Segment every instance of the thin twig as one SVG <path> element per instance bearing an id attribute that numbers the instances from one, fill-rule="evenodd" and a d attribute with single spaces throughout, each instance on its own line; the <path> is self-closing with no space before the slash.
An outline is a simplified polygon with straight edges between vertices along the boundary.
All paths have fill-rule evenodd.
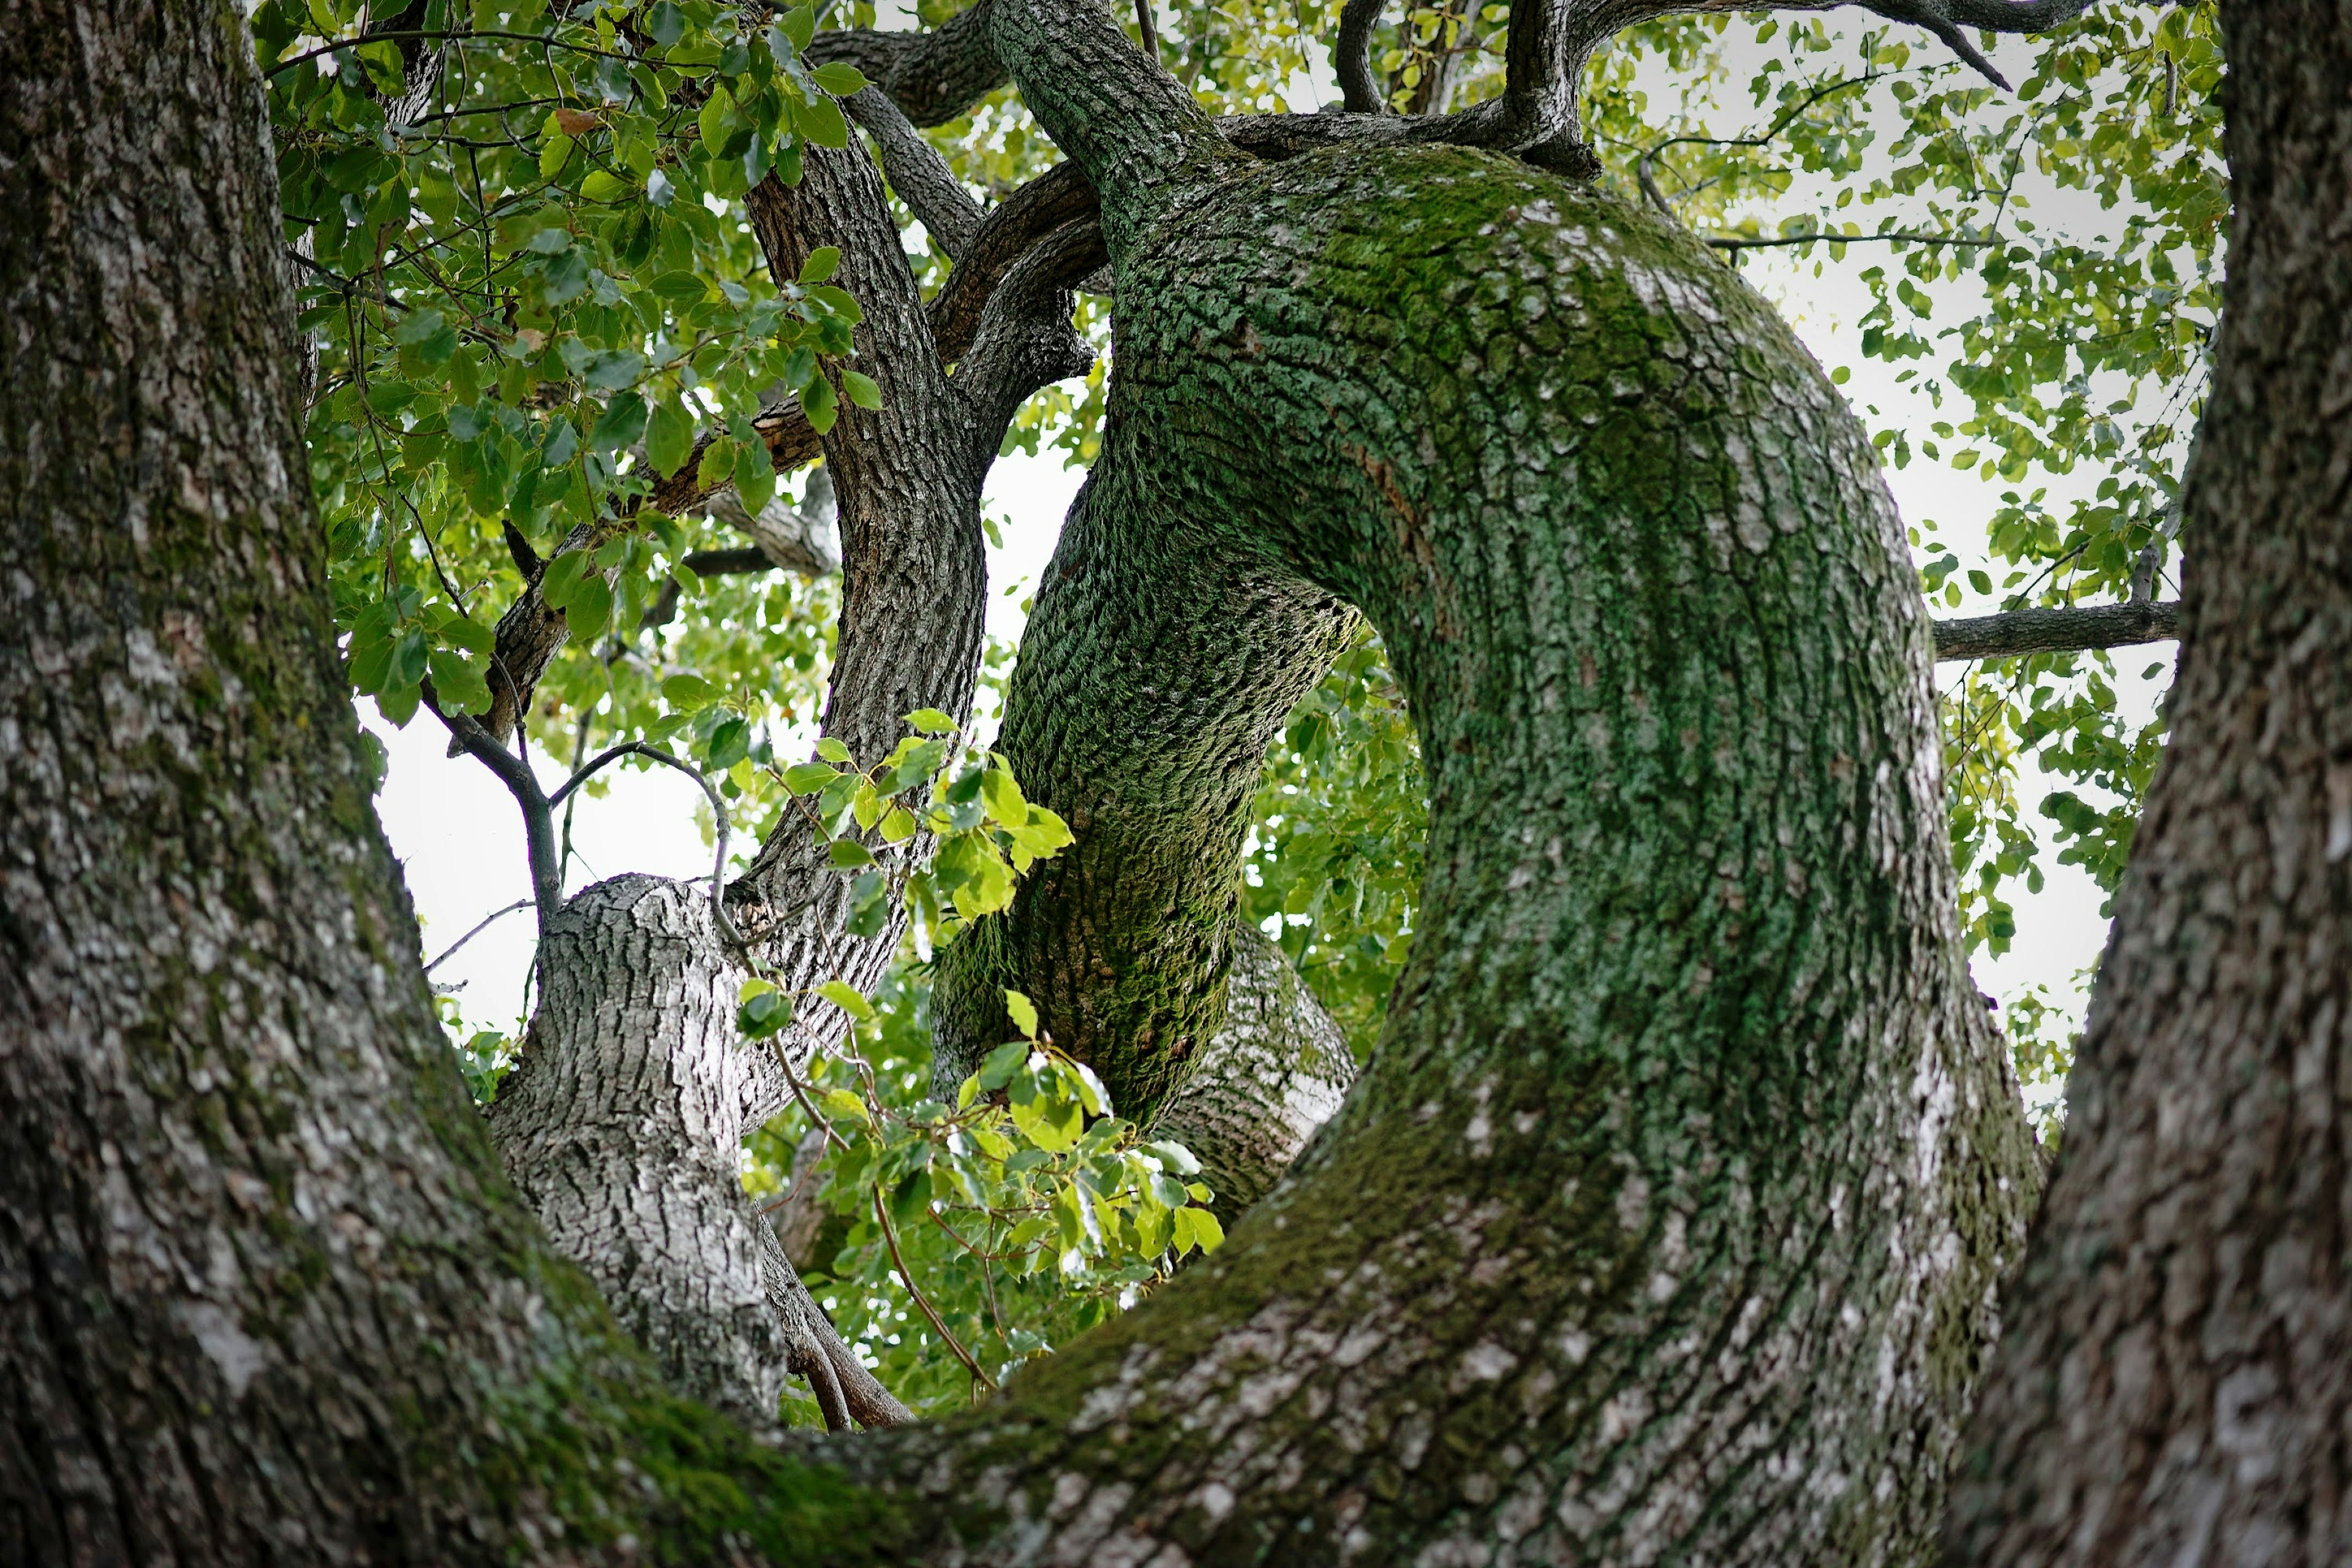
<path id="1" fill-rule="evenodd" d="M 903 1258 L 897 1236 L 878 1182 L 871 1189 L 875 1211 L 896 1269 L 912 1300 L 952 1353 L 965 1365 L 973 1378 L 992 1392 L 998 1385 L 948 1329 L 940 1317 L 915 1281 Z"/>
<path id="2" fill-rule="evenodd" d="M 704 773 L 691 764 L 647 742 L 632 742 L 608 749 L 577 771 L 548 798 L 549 809 L 560 805 L 597 771 L 620 757 L 633 754 L 646 756 L 686 773 L 698 784 L 714 811 L 716 850 L 710 880 L 713 916 L 721 932 L 739 949 L 746 945 L 743 938 L 724 911 L 725 870 L 730 831 L 728 815 L 721 796 Z M 522 725 L 516 726 L 520 736 Z"/>
<path id="3" fill-rule="evenodd" d="M 507 914 L 533 907 L 533 900 L 519 900 L 493 912 L 425 966 L 425 973 L 428 974 L 474 938 Z"/>

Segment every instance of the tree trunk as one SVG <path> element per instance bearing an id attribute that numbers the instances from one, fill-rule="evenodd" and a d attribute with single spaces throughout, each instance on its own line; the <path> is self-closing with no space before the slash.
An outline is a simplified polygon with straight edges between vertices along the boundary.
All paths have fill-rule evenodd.
<path id="1" fill-rule="evenodd" d="M 2235 210 L 2214 384 L 2184 505 L 2198 545 L 2186 561 L 2183 642 L 2166 759 L 2151 788 L 2074 1073 L 2057 1173 L 2017 1288 L 1954 1508 L 1951 1561 L 1984 1564 L 2224 1563 L 2284 1568 L 2351 1558 L 2352 1203 L 2346 1143 L 2352 1128 L 2352 16 L 2341 4 L 2226 5 L 2228 133 Z"/>
<path id="2" fill-rule="evenodd" d="M 811 1531 L 889 1547 L 842 1494 L 667 1393 L 579 1271 L 552 1252 L 505 1180 L 429 1005 L 413 913 L 373 816 L 328 605 L 324 554 L 290 384 L 296 367 L 276 195 L 250 52 L 231 8 L 202 3 L 100 6 L 17 3 L 0 7 L 0 516 L 9 563 L 0 592 L 0 1561 L 10 1563 L 495 1563 L 538 1551 L 593 1557 L 625 1541 L 686 1552 L 790 1555 Z"/>
<path id="3" fill-rule="evenodd" d="M 1348 150 L 1243 169 L 1192 142 L 1206 132 L 1189 103 L 1130 78 L 1113 33 L 1087 13 L 997 0 L 996 35 L 1028 105 L 1101 189 L 1122 317 L 1105 451 L 1037 609 L 1064 594 L 1108 605 L 1156 606 L 1221 574 L 1253 591 L 1195 596 L 1147 721 L 1167 777 L 1220 761 L 1182 748 L 1192 647 L 1252 644 L 1323 595 L 1357 605 L 1380 628 L 1413 708 L 1433 799 L 1423 927 L 1380 1048 L 1335 1121 L 1210 1261 L 1028 1376 L 970 1430 L 889 1436 L 860 1467 L 981 1489 L 1007 1516 L 975 1544 L 982 1561 L 1916 1563 L 1929 1554 L 1999 1278 L 2021 1239 L 2032 1166 L 2014 1088 L 1959 954 L 1940 793 L 1927 626 L 1899 528 L 1859 426 L 1769 308 L 1687 238 L 1611 199 L 1488 153 Z M 1016 683 L 1016 699 L 1081 710 L 1137 686 L 1119 668 L 1070 659 L 1066 680 Z M 1072 1016 L 1137 984 L 1108 966 L 1055 970 Z M 1207 942 L 1150 983 L 1170 998 L 1214 985 L 1221 954 Z M 1153 856 L 1167 913 L 1200 874 Z"/>

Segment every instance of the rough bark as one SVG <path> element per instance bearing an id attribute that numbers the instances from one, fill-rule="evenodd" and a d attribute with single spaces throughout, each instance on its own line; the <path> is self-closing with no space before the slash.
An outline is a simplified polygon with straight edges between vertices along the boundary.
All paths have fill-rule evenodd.
<path id="1" fill-rule="evenodd" d="M 934 999 L 938 1085 L 950 1090 L 1011 1027 L 1002 992 L 1024 989 L 1054 1041 L 1100 1073 L 1120 1114 L 1149 1121 L 1219 1026 L 1248 810 L 1273 733 L 1349 639 L 1358 617 L 1334 596 L 1276 562 L 1209 547 L 1198 529 L 1096 477 L 1075 504 L 1035 601 L 1010 689 L 999 744 L 1029 795 L 1069 823 L 1076 842 L 1023 882 L 1009 917 L 984 921 L 942 953 Z"/>
<path id="2" fill-rule="evenodd" d="M 373 814 L 327 598 L 325 557 L 295 409 L 291 300 L 278 270 L 278 207 L 249 47 L 229 8 L 205 4 L 70 5 L 0 5 L 0 518 L 9 563 L 0 591 L 0 1550 L 6 1563 L 491 1562 L 565 1542 L 588 1558 L 624 1533 L 708 1546 L 765 1500 L 782 1510 L 753 1531 L 777 1552 L 789 1548 L 787 1467 L 666 1393 L 579 1273 L 551 1250 L 503 1178 L 429 1006 L 412 911 Z M 740 1489 L 723 1508 L 708 1502 L 717 1465 Z M 798 1527 L 858 1525 L 817 1508 Z"/>
<path id="3" fill-rule="evenodd" d="M 982 1424 L 868 1449 L 866 1472 L 978 1488 L 1003 1513 L 962 1540 L 980 1561 L 1917 1562 L 1933 1549 L 1944 1462 L 1958 1440 L 2001 1268 L 2020 1243 L 2032 1167 L 2013 1086 L 1965 972 L 1954 923 L 1923 612 L 1894 512 L 1854 419 L 1769 308 L 1686 237 L 1612 200 L 1488 154 L 1451 150 L 1343 151 L 1239 169 L 1184 145 L 1203 131 L 1191 108 L 1121 79 L 1115 35 L 1086 13 L 997 0 L 998 40 L 1034 112 L 1098 186 L 1123 314 L 1105 449 L 1041 600 L 1182 607 L 1192 622 L 1135 731 L 1160 744 L 1184 721 L 1193 647 L 1255 640 L 1318 599 L 1356 604 L 1380 627 L 1415 714 L 1433 802 L 1423 921 L 1382 1043 L 1336 1121 L 1211 1260 L 1022 1382 Z M 1222 955 L 1211 941 L 1154 957 L 1171 998 L 1213 986 Z M 1084 675 L 1111 660 L 1016 686 L 1013 706 L 1102 702 Z M 1138 979 L 1104 964 L 1063 984 L 1118 997 Z M 1182 918 L 1189 868 L 1148 863 Z M 1220 572 L 1248 575 L 1252 593 L 1195 594 Z M 1140 766 L 1107 746 L 1097 769 Z"/>
<path id="4" fill-rule="evenodd" d="M 787 814 L 728 897 L 732 922 L 751 942 L 738 949 L 694 885 L 627 877 L 583 891 L 548 925 L 540 957 L 541 999 L 518 1062 L 490 1113 L 506 1164 L 559 1247 L 588 1269 L 679 1391 L 759 1424 L 772 1418 L 786 1370 L 810 1373 L 829 1416 L 846 1411 L 869 1423 L 907 1417 L 832 1332 L 740 1187 L 740 1142 L 790 1102 L 790 1072 L 836 1038 L 846 1022 L 830 1004 L 810 1003 L 795 1030 L 765 1047 L 744 1049 L 733 1027 L 734 999 L 754 969 L 788 992 L 835 980 L 870 990 L 898 943 L 899 919 L 866 939 L 848 935 L 852 884 L 827 858 L 825 837 L 800 814 Z M 928 708 L 967 718 L 978 667 L 986 581 L 978 502 L 988 463 L 1018 402 L 1039 384 L 1084 369 L 1091 356 L 1071 330 L 1068 282 L 1097 264 L 1089 231 L 1034 250 L 996 279 L 961 372 L 950 384 L 871 160 L 857 147 L 808 150 L 797 187 L 767 181 L 746 198 L 756 234 L 778 278 L 793 278 L 819 244 L 840 248 L 840 281 L 864 306 L 856 349 L 883 394 L 877 412 L 848 405 L 824 444 L 837 507 L 844 583 L 838 641 L 823 730 L 866 766 L 879 761 L 905 732 L 904 714 Z M 886 864 L 923 847 L 871 845 Z"/>
<path id="5" fill-rule="evenodd" d="M 1181 1142 L 1199 1158 L 1220 1219 L 1229 1225 L 1266 1194 L 1316 1131 L 1336 1113 L 1357 1072 L 1348 1042 L 1279 948 L 1254 927 L 1236 921 L 1229 940 L 1231 952 L 1223 1021 L 1154 1123 L 1155 1133 Z"/>
<path id="6" fill-rule="evenodd" d="M 897 927 L 871 940 L 848 937 L 849 882 L 825 860 L 823 837 L 796 814 L 785 817 L 730 898 L 755 948 L 740 952 L 718 928 L 706 892 L 688 883 L 626 877 L 582 891 L 546 927 L 539 960 L 541 998 L 516 1066 L 491 1110 L 491 1125 L 508 1168 L 558 1247 L 589 1270 L 677 1390 L 758 1425 L 772 1419 L 786 1371 L 814 1372 L 822 1395 L 835 1380 L 849 1402 L 904 1419 L 814 1309 L 740 1186 L 741 1139 L 786 1107 L 791 1091 L 780 1053 L 803 1061 L 841 1026 L 820 1016 L 772 1050 L 743 1048 L 734 1026 L 734 1002 L 755 955 L 771 979 L 794 991 L 834 978 L 870 987 L 896 943 Z M 968 422 L 946 382 L 871 162 L 858 147 L 810 151 L 797 189 L 765 183 L 747 204 L 778 275 L 792 278 L 818 243 L 840 247 L 845 284 L 866 303 L 856 346 L 885 391 L 881 412 L 849 407 L 826 439 L 845 564 L 840 639 L 824 729 L 870 764 L 905 731 L 901 715 L 925 706 L 968 715 L 977 665 L 985 578 Z"/>
<path id="7" fill-rule="evenodd" d="M 2222 325 L 2200 453 L 2187 478 L 2183 638 L 2167 756 L 2151 788 L 2073 1074 L 2056 1176 L 2018 1287 L 1955 1504 L 1950 1561 L 1990 1564 L 2219 1563 L 2291 1568 L 2351 1557 L 2352 1214 L 2346 1148 L 2352 1102 L 2352 17 L 2340 4 L 2225 5 L 2227 136 L 2235 203 Z"/>
<path id="8" fill-rule="evenodd" d="M 1934 622 L 1935 656 L 1939 662 L 2051 652 L 2070 652 L 2173 640 L 2179 636 L 2180 605 L 2176 603 L 2141 603 L 2011 611 L 1990 616 Z"/>

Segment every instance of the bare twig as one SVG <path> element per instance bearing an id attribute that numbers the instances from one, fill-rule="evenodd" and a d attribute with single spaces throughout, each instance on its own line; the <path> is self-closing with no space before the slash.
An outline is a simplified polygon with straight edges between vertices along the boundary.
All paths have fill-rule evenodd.
<path id="1" fill-rule="evenodd" d="M 879 1184 L 871 1188 L 874 1209 L 896 1269 L 909 1296 L 944 1343 L 978 1383 L 993 1392 L 998 1384 L 947 1328 L 942 1319 L 915 1281 L 902 1257 L 899 1241 Z"/>
<path id="2" fill-rule="evenodd" d="M 428 974 L 499 920 L 510 913 L 533 907 L 533 900 L 522 900 L 493 911 L 425 966 L 425 972 Z"/>

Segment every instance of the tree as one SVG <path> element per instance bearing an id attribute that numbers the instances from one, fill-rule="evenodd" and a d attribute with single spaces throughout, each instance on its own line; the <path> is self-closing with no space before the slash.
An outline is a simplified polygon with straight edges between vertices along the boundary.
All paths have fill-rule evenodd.
<path id="1" fill-rule="evenodd" d="M 723 463 L 671 463 L 678 433 L 616 395 L 573 440 L 615 457 L 641 436 L 662 482 L 735 479 L 747 518 L 776 463 L 821 443 L 842 505 L 843 625 L 818 808 L 772 827 L 725 902 L 638 879 L 542 908 L 541 1011 L 488 1133 L 434 1029 L 409 919 L 367 805 L 301 461 L 271 182 L 248 109 L 253 66 L 221 15 L 10 16 L 10 319 L 4 471 L 16 559 L 5 694 L 9 1537 L 30 1556 L 501 1556 L 512 1552 L 990 1560 L 1917 1559 L 1930 1549 L 2001 1274 L 2035 1186 L 2029 1142 L 1999 1047 L 1965 979 L 1926 672 L 1932 656 L 1866 435 L 1752 292 L 1674 226 L 1580 183 L 1571 66 L 1598 40 L 1573 8 L 1513 14 L 1503 91 L 1457 115 L 1289 117 L 1221 127 L 1102 16 L 994 0 L 919 38 L 838 36 L 908 114 L 926 117 L 1010 76 L 1073 172 L 1045 176 L 957 239 L 951 202 L 928 226 L 963 258 L 927 310 L 864 154 L 819 108 L 821 79 L 741 153 L 714 89 L 697 110 L 705 166 L 744 155 L 742 195 L 778 279 L 768 313 L 795 402 L 740 406 L 765 361 L 741 368 Z M 793 1051 L 732 1048 L 778 1015 L 765 997 L 872 977 L 902 920 L 883 811 L 944 802 L 922 734 L 967 713 L 977 652 L 977 479 L 1014 405 L 1073 359 L 1064 291 L 1108 260 L 1120 327 L 1101 455 L 1074 516 L 1009 697 L 1004 752 L 1076 841 L 1006 898 L 974 896 L 937 1005 L 950 1061 L 1019 1033 L 1015 988 L 1131 1115 L 1184 1094 L 1234 942 L 1234 864 L 1265 742 L 1361 613 L 1411 701 L 1431 796 L 1428 884 L 1382 1047 L 1332 1123 L 1216 1254 L 967 1419 L 771 1447 L 698 1401 L 759 1421 L 788 1365 L 841 1394 L 827 1415 L 889 1420 L 752 1220 L 731 1157 L 747 1119 L 800 1091 Z M 2311 825 L 2330 778 L 2324 698 L 2295 814 L 2242 790 L 2263 737 L 2233 692 L 2336 617 L 2329 222 L 2343 197 L 2340 31 L 2325 16 L 2263 12 L 2239 60 L 2248 224 L 2193 517 L 2258 478 L 2284 543 L 2197 556 L 2189 691 L 2210 681 L 2210 730 L 2186 727 L 2137 879 L 2227 847 L 2165 837 L 2167 790 Z M 577 605 L 588 627 L 632 543 L 514 552 L 530 587 L 491 639 L 398 603 L 353 645 L 516 787 L 541 871 L 552 803 L 502 744 Z M 2046 1350 L 2133 1282 L 2045 1267 L 2027 1288 L 2013 1402 L 2046 1396 Z M 2066 1459 L 2046 1418 L 1964 1495 L 1964 1530 L 2053 1517 L 2031 1490 Z M 2043 1248 L 2140 1174 L 2095 1111 L 2074 1132 Z M 2318 996 L 2332 950 L 2294 946 L 2250 913 L 2277 981 L 2245 994 Z M 2321 1496 L 2324 1456 L 2231 1514 L 2241 1542 Z M 2036 7 L 1890 10 L 1968 52 L 1960 25 L 2048 25 Z M 542 302 L 569 285 L 570 244 L 506 236 Z M 2145 1091 L 2184 1084 L 2201 1043 L 2232 1037 L 2192 1008 Z M 397 34 L 368 41 L 393 98 L 436 67 Z M 2157 886 L 2141 963 L 2196 964 Z M 893 184 L 912 203 L 923 168 L 872 100 Z M 1002 769 L 966 777 L 1021 852 Z M 2204 1407 L 2134 1415 L 2149 1455 Z M 2341 871 L 2321 873 L 2309 929 L 2325 932 Z M 440 321 L 403 322 L 419 356 L 442 353 Z"/>

